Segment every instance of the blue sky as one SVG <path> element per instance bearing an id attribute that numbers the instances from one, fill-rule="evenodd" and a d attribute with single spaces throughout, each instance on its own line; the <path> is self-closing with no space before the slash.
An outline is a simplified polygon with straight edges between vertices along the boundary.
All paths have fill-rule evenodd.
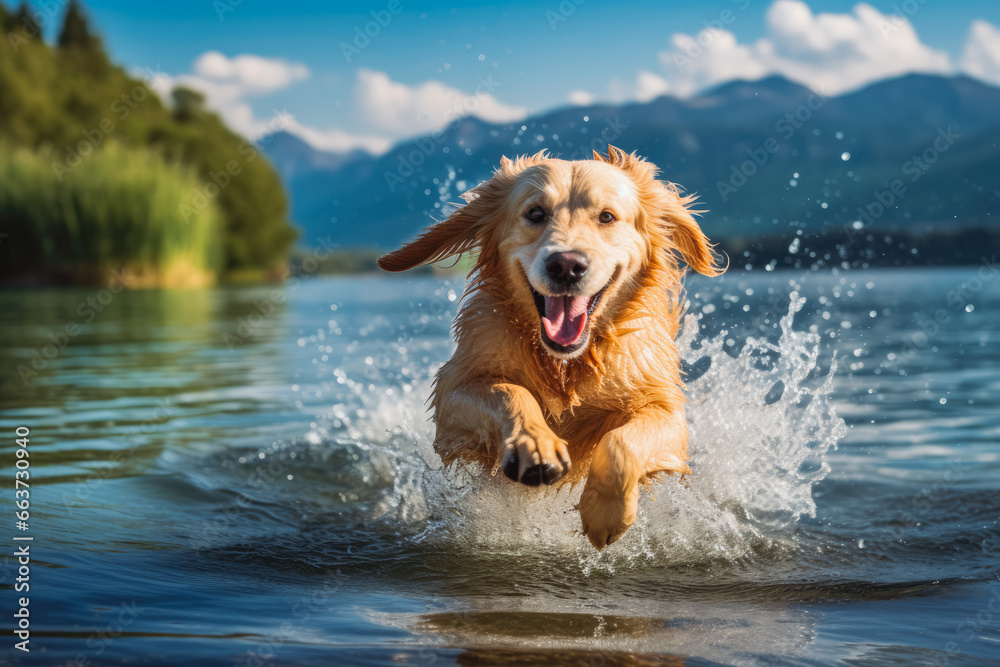
<path id="1" fill-rule="evenodd" d="M 179 0 L 169 3 L 138 3 L 133 0 L 95 0 L 85 4 L 114 59 L 130 69 L 159 68 L 163 88 L 179 82 L 206 90 L 211 103 L 238 129 L 251 134 L 265 130 L 279 109 L 295 119 L 290 129 L 322 148 L 383 150 L 389 143 L 442 126 L 457 104 L 488 120 L 509 121 L 558 106 L 592 101 L 646 100 L 663 93 L 685 96 L 730 78 L 756 78 L 777 72 L 813 87 L 824 85 L 836 94 L 903 71 L 966 72 L 1000 85 L 1000 2 L 983 0 L 955 3 L 913 0 L 869 3 L 732 0 L 701 2 L 612 2 L 561 0 L 452 6 L 441 2 L 265 2 L 261 0 Z M 347 59 L 342 50 L 370 22 L 373 11 L 392 18 L 364 48 Z"/>

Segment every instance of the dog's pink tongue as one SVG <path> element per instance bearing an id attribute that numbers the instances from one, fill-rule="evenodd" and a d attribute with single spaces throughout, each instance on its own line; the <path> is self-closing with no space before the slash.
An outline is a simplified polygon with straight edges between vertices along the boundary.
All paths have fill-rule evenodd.
<path id="1" fill-rule="evenodd" d="M 587 318 L 587 307 L 589 299 L 585 297 L 559 296 L 555 297 L 544 297 L 545 313 L 542 322 L 549 339 L 560 345 L 567 346 L 576 343 L 581 337 L 585 327 Z"/>

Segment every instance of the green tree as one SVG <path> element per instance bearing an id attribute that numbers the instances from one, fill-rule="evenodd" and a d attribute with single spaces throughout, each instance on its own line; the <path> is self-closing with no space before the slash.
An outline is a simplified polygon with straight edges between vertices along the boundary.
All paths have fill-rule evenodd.
<path id="1" fill-rule="evenodd" d="M 11 32 L 19 33 L 20 37 L 32 40 L 41 37 L 41 27 L 36 17 L 36 14 L 32 11 L 27 2 L 22 1 L 12 18 L 11 23 Z"/>
<path id="2" fill-rule="evenodd" d="M 76 0 L 71 0 L 68 5 L 62 28 L 58 37 L 57 43 L 60 49 L 74 47 L 97 51 L 102 49 L 101 40 L 90 31 L 85 15 Z"/>
<path id="3" fill-rule="evenodd" d="M 193 119 L 204 111 L 205 101 L 205 97 L 202 93 L 186 87 L 178 86 L 173 89 L 171 94 L 174 102 L 174 117 L 181 122 L 189 121 Z"/>
<path id="4" fill-rule="evenodd" d="M 60 52 L 73 59 L 95 77 L 102 77 L 107 76 L 110 64 L 103 48 L 100 38 L 93 34 L 89 27 L 85 16 L 77 0 L 70 0 L 63 20 L 63 24 L 57 39 L 57 44 Z"/>

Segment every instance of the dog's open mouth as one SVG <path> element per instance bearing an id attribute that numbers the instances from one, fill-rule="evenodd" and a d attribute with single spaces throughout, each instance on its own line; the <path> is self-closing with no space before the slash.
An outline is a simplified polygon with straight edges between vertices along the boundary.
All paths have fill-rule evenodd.
<path id="1" fill-rule="evenodd" d="M 532 287 L 531 291 L 542 323 L 542 337 L 546 344 L 556 352 L 569 353 L 576 351 L 585 343 L 589 320 L 613 280 L 592 296 L 561 295 L 555 296 L 543 296 Z"/>

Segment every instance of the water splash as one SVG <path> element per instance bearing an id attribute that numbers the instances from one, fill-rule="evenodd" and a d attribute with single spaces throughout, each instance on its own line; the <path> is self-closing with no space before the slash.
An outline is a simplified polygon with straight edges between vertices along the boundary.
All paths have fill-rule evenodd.
<path id="1" fill-rule="evenodd" d="M 688 382 L 691 477 L 662 479 L 641 497 L 638 521 L 618 543 L 598 554 L 579 532 L 579 517 L 574 507 L 583 489 L 533 489 L 512 484 L 475 466 L 443 470 L 431 447 L 434 427 L 428 422 L 424 402 L 430 388 L 430 372 L 425 368 L 397 374 L 412 378 L 406 391 L 389 392 L 371 383 L 354 383 L 356 391 L 344 392 L 314 437 L 354 443 L 359 480 L 380 486 L 378 501 L 370 505 L 368 519 L 421 545 L 516 554 L 530 549 L 574 554 L 585 572 L 607 571 L 653 563 L 733 563 L 756 557 L 778 557 L 795 549 L 795 526 L 801 517 L 816 515 L 811 489 L 829 472 L 824 455 L 847 432 L 843 422 L 835 413 L 830 397 L 837 359 L 823 370 L 819 333 L 796 331 L 792 322 L 806 300 L 793 292 L 776 341 L 748 337 L 736 355 L 724 331 L 712 337 L 699 336 L 700 316 L 688 315 L 677 345 L 687 365 L 705 371 Z M 402 366 L 421 364 L 406 357 L 405 353 L 395 361 Z"/>

